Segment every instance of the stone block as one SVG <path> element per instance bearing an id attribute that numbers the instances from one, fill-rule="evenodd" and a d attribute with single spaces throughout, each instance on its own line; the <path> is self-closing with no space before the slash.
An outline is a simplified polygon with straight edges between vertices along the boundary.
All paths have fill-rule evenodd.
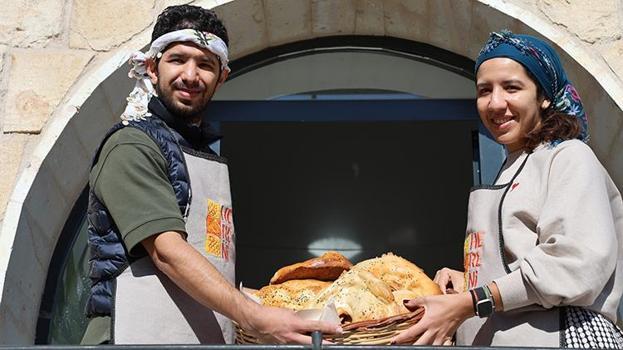
<path id="1" fill-rule="evenodd" d="M 480 50 L 486 41 L 491 32 L 507 29 L 519 33 L 525 33 L 525 26 L 519 21 L 485 4 L 474 2 L 471 22 L 471 26 L 468 30 L 469 36 L 469 42 L 466 49 L 465 56 L 471 59 L 475 60 Z M 477 45 L 469 44 L 474 42 L 478 43 Z"/>
<path id="2" fill-rule="evenodd" d="M 193 2 L 193 0 L 165 0 L 160 4 L 162 4 L 161 9 L 162 10 L 169 6 L 188 4 L 194 3 Z M 161 11 L 157 12 L 160 13 Z"/>
<path id="3" fill-rule="evenodd" d="M 357 0 L 355 4 L 356 8 L 355 12 L 356 16 L 355 23 L 355 33 L 359 35 L 370 35 L 381 36 L 385 35 L 384 4 L 384 0 Z"/>
<path id="4" fill-rule="evenodd" d="M 5 117 L 4 109 L 5 107 L 5 103 L 1 102 L 6 100 L 6 88 L 7 78 L 5 73 L 6 71 L 5 64 L 5 56 L 7 52 L 7 47 L 0 44 L 0 130 L 2 130 L 3 120 Z"/>
<path id="5" fill-rule="evenodd" d="M 3 45 L 0 45 L 0 73 L 1 75 L 4 70 L 4 58 L 7 51 L 7 46 Z"/>
<path id="6" fill-rule="evenodd" d="M 10 255 L 9 267 L 6 273 L 0 313 L 0 321 L 12 319 L 16 323 L 13 330 L 18 332 L 7 336 L 13 340 L 12 345 L 33 343 L 38 313 L 50 257 L 55 244 L 45 237 L 41 237 L 41 231 L 33 227 L 29 221 L 28 215 L 22 212 Z M 38 249 L 48 252 L 41 257 L 33 255 Z M 4 334 L 0 333 L 0 344 L 5 341 Z M 0 332 L 5 332 L 6 327 L 0 327 Z M 41 261 L 42 257 L 46 260 Z"/>
<path id="7" fill-rule="evenodd" d="M 62 0 L 40 0 L 36 1 L 28 0 L 16 0 L 12 1 L 3 1 L 0 13 L 0 44 L 7 44 L 18 47 L 42 47 L 52 40 L 61 36 L 63 21 L 63 13 L 66 1 Z"/>
<path id="8" fill-rule="evenodd" d="M 600 159 L 608 159 L 615 155 L 619 158 L 623 144 L 617 144 L 616 140 L 623 126 L 623 113 L 616 106 L 610 97 L 606 95 L 602 92 L 592 93 L 593 88 L 588 91 L 583 88 L 580 92 L 589 120 L 589 131 L 591 138 L 591 145 Z M 618 110 L 620 115 L 611 113 Z M 598 87 L 593 90 L 600 90 Z"/>
<path id="9" fill-rule="evenodd" d="M 310 0 L 265 0 L 266 25 L 268 32 L 268 39 L 271 45 L 277 45 L 294 41 L 307 39 L 311 37 L 312 31 L 312 16 Z"/>
<path id="10" fill-rule="evenodd" d="M 0 327 L 0 345 L 9 346 L 14 346 L 18 344 L 33 344 L 34 333 L 35 331 L 34 327 L 26 324 L 24 319 L 20 317 L 19 306 L 4 301 L 0 306 L 0 323 L 3 327 Z M 22 290 L 11 289 L 11 294 L 2 297 L 9 299 L 13 294 L 20 294 Z"/>
<path id="11" fill-rule="evenodd" d="M 6 135 L 0 135 L 0 164 L 3 164 L 0 167 L 0 217 L 3 217 L 9 199 L 13 191 L 16 179 L 20 169 L 25 144 L 29 136 L 17 134 L 11 135 L 4 134 Z"/>
<path id="12" fill-rule="evenodd" d="M 312 30 L 315 35 L 349 35 L 355 33 L 356 5 L 356 1 L 352 0 L 334 0 L 330 1 L 318 0 L 311 0 L 312 22 Z"/>
<path id="13" fill-rule="evenodd" d="M 599 51 L 606 61 L 608 65 L 623 82 L 623 60 L 620 58 L 623 57 L 623 38 L 614 42 L 598 46 Z"/>
<path id="14" fill-rule="evenodd" d="M 229 2 L 234 0 L 197 0 L 193 1 L 181 0 L 165 0 L 164 3 L 168 6 L 171 2 L 171 6 L 174 2 L 181 2 L 190 3 L 193 5 L 200 6 L 204 8 L 212 9 L 217 6 L 224 3 Z"/>
<path id="15" fill-rule="evenodd" d="M 58 230 L 53 230 L 41 227 L 37 224 L 37 220 L 32 215 L 29 208 L 25 208 L 22 214 L 20 221 L 18 232 L 20 237 L 14 244 L 18 241 L 24 243 L 18 243 L 25 254 L 30 255 L 33 264 L 38 264 L 37 268 L 43 272 L 47 271 L 49 266 L 50 262 L 57 240 L 62 228 Z M 29 283 L 35 282 L 28 280 Z"/>
<path id="16" fill-rule="evenodd" d="M 428 15 L 429 1 L 386 0 L 384 3 L 384 11 L 386 35 L 408 39 L 422 42 L 426 42 L 428 31 L 428 24 L 429 20 Z"/>
<path id="17" fill-rule="evenodd" d="M 61 232 L 74 201 L 69 202 L 60 184 L 56 180 L 55 175 L 51 168 L 52 166 L 68 172 L 74 169 L 65 168 L 62 163 L 53 165 L 45 162 L 40 168 L 33 182 L 30 190 L 23 203 L 23 208 L 29 213 L 28 224 L 35 237 L 41 236 L 41 239 L 48 239 L 52 242 L 56 242 L 56 236 Z M 37 260 L 44 262 L 49 258 L 43 250 Z M 44 263 L 43 268 L 47 269 L 47 265 Z M 18 234 L 19 236 L 21 228 L 18 228 Z M 20 217 L 20 225 L 22 225 L 21 219 Z"/>
<path id="18" fill-rule="evenodd" d="M 136 81 L 133 79 L 128 78 L 127 74 L 129 69 L 129 65 L 123 65 L 107 78 L 101 85 L 101 89 L 108 103 L 110 114 L 111 112 L 110 120 L 118 121 L 127 104 L 127 100 L 126 100 Z"/>
<path id="19" fill-rule="evenodd" d="M 154 19 L 153 11 L 155 0 L 128 1 L 124 0 L 102 0 L 98 1 L 86 0 L 74 0 L 71 17 L 69 41 L 70 47 L 91 49 L 99 51 L 106 51 L 117 46 L 148 27 Z"/>
<path id="20" fill-rule="evenodd" d="M 622 31 L 621 22 L 621 2 L 617 0 L 583 1 L 553 0 L 539 0 L 538 6 L 541 11 L 551 22 L 561 25 L 584 41 L 591 44 L 603 40 L 610 41 L 614 39 L 620 39 Z"/>
<path id="21" fill-rule="evenodd" d="M 4 132 L 39 133 L 50 115 L 86 66 L 93 55 L 89 52 L 74 50 L 33 50 L 21 49 L 12 51 L 10 56 L 11 64 L 9 75 L 9 83 L 5 109 L 6 115 L 3 128 Z"/>
<path id="22" fill-rule="evenodd" d="M 263 2 L 260 0 L 237 0 L 215 7 L 214 10 L 223 21 L 228 29 L 230 44 L 230 59 L 235 59 L 262 49 L 268 46 L 268 37 Z"/>
<path id="23" fill-rule="evenodd" d="M 56 187 L 66 200 L 67 203 L 73 203 L 84 189 L 87 183 L 89 170 L 93 152 L 93 148 L 86 149 L 79 137 L 82 130 L 76 129 L 73 123 L 69 123 L 58 137 L 56 142 L 45 158 L 43 166 L 48 168 L 55 181 Z"/>
<path id="24" fill-rule="evenodd" d="M 507 0 L 508 2 L 531 12 L 531 14 L 540 15 L 541 15 L 538 5 L 540 0 Z"/>
<path id="25" fill-rule="evenodd" d="M 469 31 L 464 29 L 472 27 L 472 9 L 474 4 L 470 1 L 439 0 L 430 2 L 429 9 L 429 24 L 428 43 L 437 47 L 455 52 L 460 54 L 466 52 L 466 48 L 470 45 L 474 45 L 471 40 Z"/>
<path id="26" fill-rule="evenodd" d="M 623 157 L 621 157 L 621 149 L 623 149 L 623 123 L 619 123 L 620 127 L 618 128 L 616 137 L 612 143 L 610 148 L 610 152 L 605 159 L 604 164 L 610 175 L 617 186 L 621 191 L 623 188 Z M 619 115 L 618 118 L 623 120 L 623 115 Z"/>

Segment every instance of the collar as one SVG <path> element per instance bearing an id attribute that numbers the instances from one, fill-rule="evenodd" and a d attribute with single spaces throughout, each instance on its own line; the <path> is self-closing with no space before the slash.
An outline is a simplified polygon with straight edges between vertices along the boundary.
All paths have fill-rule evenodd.
<path id="1" fill-rule="evenodd" d="M 203 113 L 201 117 L 201 122 L 199 126 L 186 124 L 183 119 L 172 114 L 157 96 L 153 96 L 149 102 L 148 109 L 152 114 L 165 122 L 169 127 L 177 132 L 187 144 L 187 146 L 196 150 L 210 153 L 214 153 L 209 147 L 210 144 L 221 139 L 222 137 L 210 124 L 207 120 L 207 116 Z"/>

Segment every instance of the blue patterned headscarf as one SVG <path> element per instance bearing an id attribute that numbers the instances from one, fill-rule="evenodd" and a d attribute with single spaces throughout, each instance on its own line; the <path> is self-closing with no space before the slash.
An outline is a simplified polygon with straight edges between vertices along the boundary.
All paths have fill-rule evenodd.
<path id="1" fill-rule="evenodd" d="M 577 117 L 581 123 L 582 131 L 578 138 L 585 142 L 589 140 L 588 129 L 588 120 L 578 93 L 568 78 L 558 56 L 553 48 L 543 41 L 535 37 L 527 35 L 517 35 L 505 29 L 499 33 L 493 32 L 478 55 L 475 67 L 475 73 L 482 63 L 489 59 L 500 57 L 510 58 L 523 65 L 537 80 L 547 97 L 553 103 L 551 108 L 561 113 Z"/>

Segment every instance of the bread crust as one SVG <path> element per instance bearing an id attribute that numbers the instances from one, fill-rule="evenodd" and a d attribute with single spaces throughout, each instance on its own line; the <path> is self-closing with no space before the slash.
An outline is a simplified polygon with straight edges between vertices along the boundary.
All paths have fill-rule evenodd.
<path id="1" fill-rule="evenodd" d="M 424 296 L 442 294 L 440 288 L 417 266 L 404 258 L 388 253 L 376 258 L 365 260 L 353 266 L 345 257 L 335 252 L 328 252 L 319 257 L 285 267 L 276 272 L 269 285 L 263 288 L 256 294 L 265 305 L 281 307 L 297 310 L 322 308 L 332 301 L 343 323 L 366 321 L 365 325 L 373 325 L 389 317 L 411 313 L 404 307 L 402 300 Z"/>
<path id="2" fill-rule="evenodd" d="M 298 263 L 284 267 L 278 270 L 270 280 L 270 284 L 279 284 L 291 280 L 315 279 L 322 281 L 334 281 L 340 276 L 343 271 L 347 271 L 352 267 L 352 263 L 344 256 L 334 251 L 329 251 L 319 257 L 314 258 Z"/>
<path id="3" fill-rule="evenodd" d="M 414 293 L 417 297 L 442 294 L 441 290 L 437 284 L 425 274 L 423 270 L 416 265 L 405 259 L 392 253 L 387 253 L 379 257 L 363 261 L 355 265 L 352 269 L 359 269 L 367 271 L 386 282 L 394 291 L 401 290 L 408 290 Z"/>
<path id="4" fill-rule="evenodd" d="M 305 280 L 290 280 L 277 285 L 269 285 L 262 288 L 255 294 L 261 300 L 263 305 L 287 308 L 294 310 L 301 310 L 306 309 L 310 301 L 314 301 L 319 294 L 331 285 L 331 282 L 308 279 Z"/>

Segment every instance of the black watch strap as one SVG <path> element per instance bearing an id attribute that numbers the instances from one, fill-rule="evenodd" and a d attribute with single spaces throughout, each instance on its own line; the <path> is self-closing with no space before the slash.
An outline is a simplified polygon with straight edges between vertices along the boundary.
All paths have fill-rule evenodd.
<path id="1" fill-rule="evenodd" d="M 494 305 L 492 296 L 486 292 L 484 287 L 480 287 L 473 289 L 476 297 L 476 307 L 475 305 L 476 315 L 482 318 L 489 317 L 493 313 L 494 309 Z"/>

